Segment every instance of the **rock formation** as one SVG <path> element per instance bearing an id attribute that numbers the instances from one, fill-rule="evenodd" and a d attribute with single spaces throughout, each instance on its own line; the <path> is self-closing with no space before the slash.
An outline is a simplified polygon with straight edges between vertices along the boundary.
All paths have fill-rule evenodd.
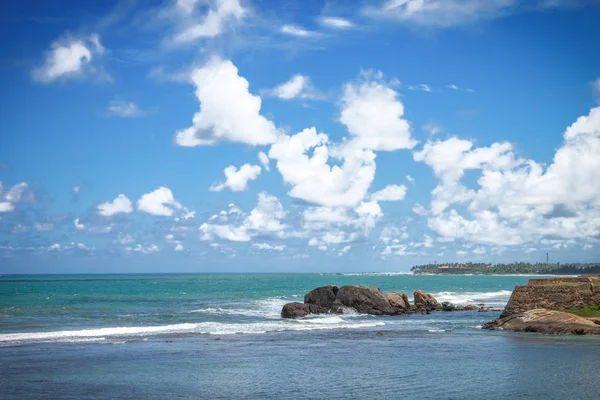
<path id="1" fill-rule="evenodd" d="M 553 334 L 600 334 L 600 326 L 595 318 L 584 318 L 565 311 L 575 311 L 579 309 L 585 309 L 596 306 L 600 306 L 600 276 L 582 276 L 580 277 L 567 277 L 540 279 L 530 279 L 527 286 L 516 286 L 505 309 L 499 318 L 484 325 L 483 329 L 508 330 L 522 332 L 533 332 Z"/>
<path id="2" fill-rule="evenodd" d="M 420 304 L 411 306 L 407 295 L 396 292 L 392 292 L 385 294 L 378 288 L 358 285 L 348 285 L 340 287 L 330 285 L 316 288 L 312 290 L 304 296 L 304 303 L 288 303 L 283 308 L 281 314 L 283 318 L 295 318 L 302 317 L 312 314 L 319 314 L 326 313 L 337 314 L 360 313 L 376 315 L 399 315 L 413 313 L 419 311 L 426 312 L 442 308 L 432 295 L 419 291 L 415 292 L 415 298 L 419 298 Z"/>
<path id="3" fill-rule="evenodd" d="M 573 334 L 577 335 L 596 334 L 600 334 L 600 324 L 588 319 L 564 312 L 542 309 L 536 309 L 514 314 L 489 322 L 483 326 L 484 329 L 503 330 L 507 330 L 519 332 L 534 332 L 546 334 Z"/>

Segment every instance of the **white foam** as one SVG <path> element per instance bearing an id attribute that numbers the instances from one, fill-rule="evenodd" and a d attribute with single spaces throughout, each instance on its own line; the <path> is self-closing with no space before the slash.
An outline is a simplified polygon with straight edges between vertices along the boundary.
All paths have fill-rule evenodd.
<path id="1" fill-rule="evenodd" d="M 34 342 L 51 342 L 72 343 L 82 341 L 104 341 L 108 338 L 139 337 L 144 335 L 144 340 L 149 336 L 172 334 L 200 334 L 221 335 L 244 334 L 257 334 L 269 332 L 335 329 L 357 329 L 386 325 L 382 322 L 348 321 L 339 316 L 326 316 L 322 317 L 298 319 L 251 323 L 227 323 L 211 322 L 178 324 L 158 326 L 134 327 L 117 327 L 81 330 L 42 332 L 31 332 L 4 334 L 0 334 L 0 344 L 6 344 Z"/>
<path id="2" fill-rule="evenodd" d="M 406 275 L 414 275 L 414 273 L 410 271 L 405 271 L 407 272 L 370 272 L 348 273 L 341 273 L 337 275 L 348 276 L 385 276 Z"/>
<path id="3" fill-rule="evenodd" d="M 455 304 L 473 304 L 484 303 L 487 305 L 493 305 L 504 306 L 508 301 L 512 292 L 508 290 L 499 290 L 501 291 L 487 292 L 441 292 L 431 294 L 440 302 L 449 302 Z"/>

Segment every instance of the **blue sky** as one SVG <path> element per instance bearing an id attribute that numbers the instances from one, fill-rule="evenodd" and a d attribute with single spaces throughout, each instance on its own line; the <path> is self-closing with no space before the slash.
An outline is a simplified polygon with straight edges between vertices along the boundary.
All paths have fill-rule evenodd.
<path id="1" fill-rule="evenodd" d="M 310 1 L 226 0 L 108 1 L 103 2 L 8 0 L 1 6 L 0 124 L 0 273 L 239 271 L 403 271 L 418 263 L 467 261 L 502 262 L 551 260 L 563 262 L 598 262 L 600 240 L 600 56 L 598 50 L 600 3 L 592 1 L 558 0 L 460 0 Z"/>

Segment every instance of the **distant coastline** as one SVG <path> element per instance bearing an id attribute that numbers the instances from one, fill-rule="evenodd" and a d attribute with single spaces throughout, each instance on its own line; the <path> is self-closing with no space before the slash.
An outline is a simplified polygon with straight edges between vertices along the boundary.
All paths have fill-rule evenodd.
<path id="1" fill-rule="evenodd" d="M 416 275 L 507 275 L 520 276 L 543 275 L 581 275 L 600 274 L 600 263 L 567 263 L 563 264 L 559 263 L 552 264 L 546 263 L 534 263 L 536 264 L 522 262 L 509 264 L 473 263 L 451 263 L 429 264 L 413 266 L 410 270 Z"/>

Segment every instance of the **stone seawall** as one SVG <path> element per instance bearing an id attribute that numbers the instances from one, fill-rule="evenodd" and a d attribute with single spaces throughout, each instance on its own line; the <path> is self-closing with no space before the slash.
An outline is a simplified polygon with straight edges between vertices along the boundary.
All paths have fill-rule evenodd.
<path id="1" fill-rule="evenodd" d="M 593 277 L 561 278 L 541 279 L 531 279 L 527 286 L 516 286 L 506 307 L 501 317 L 505 317 L 510 315 L 535 309 L 566 310 L 591 307 L 600 305 L 600 277 L 595 276 Z"/>

